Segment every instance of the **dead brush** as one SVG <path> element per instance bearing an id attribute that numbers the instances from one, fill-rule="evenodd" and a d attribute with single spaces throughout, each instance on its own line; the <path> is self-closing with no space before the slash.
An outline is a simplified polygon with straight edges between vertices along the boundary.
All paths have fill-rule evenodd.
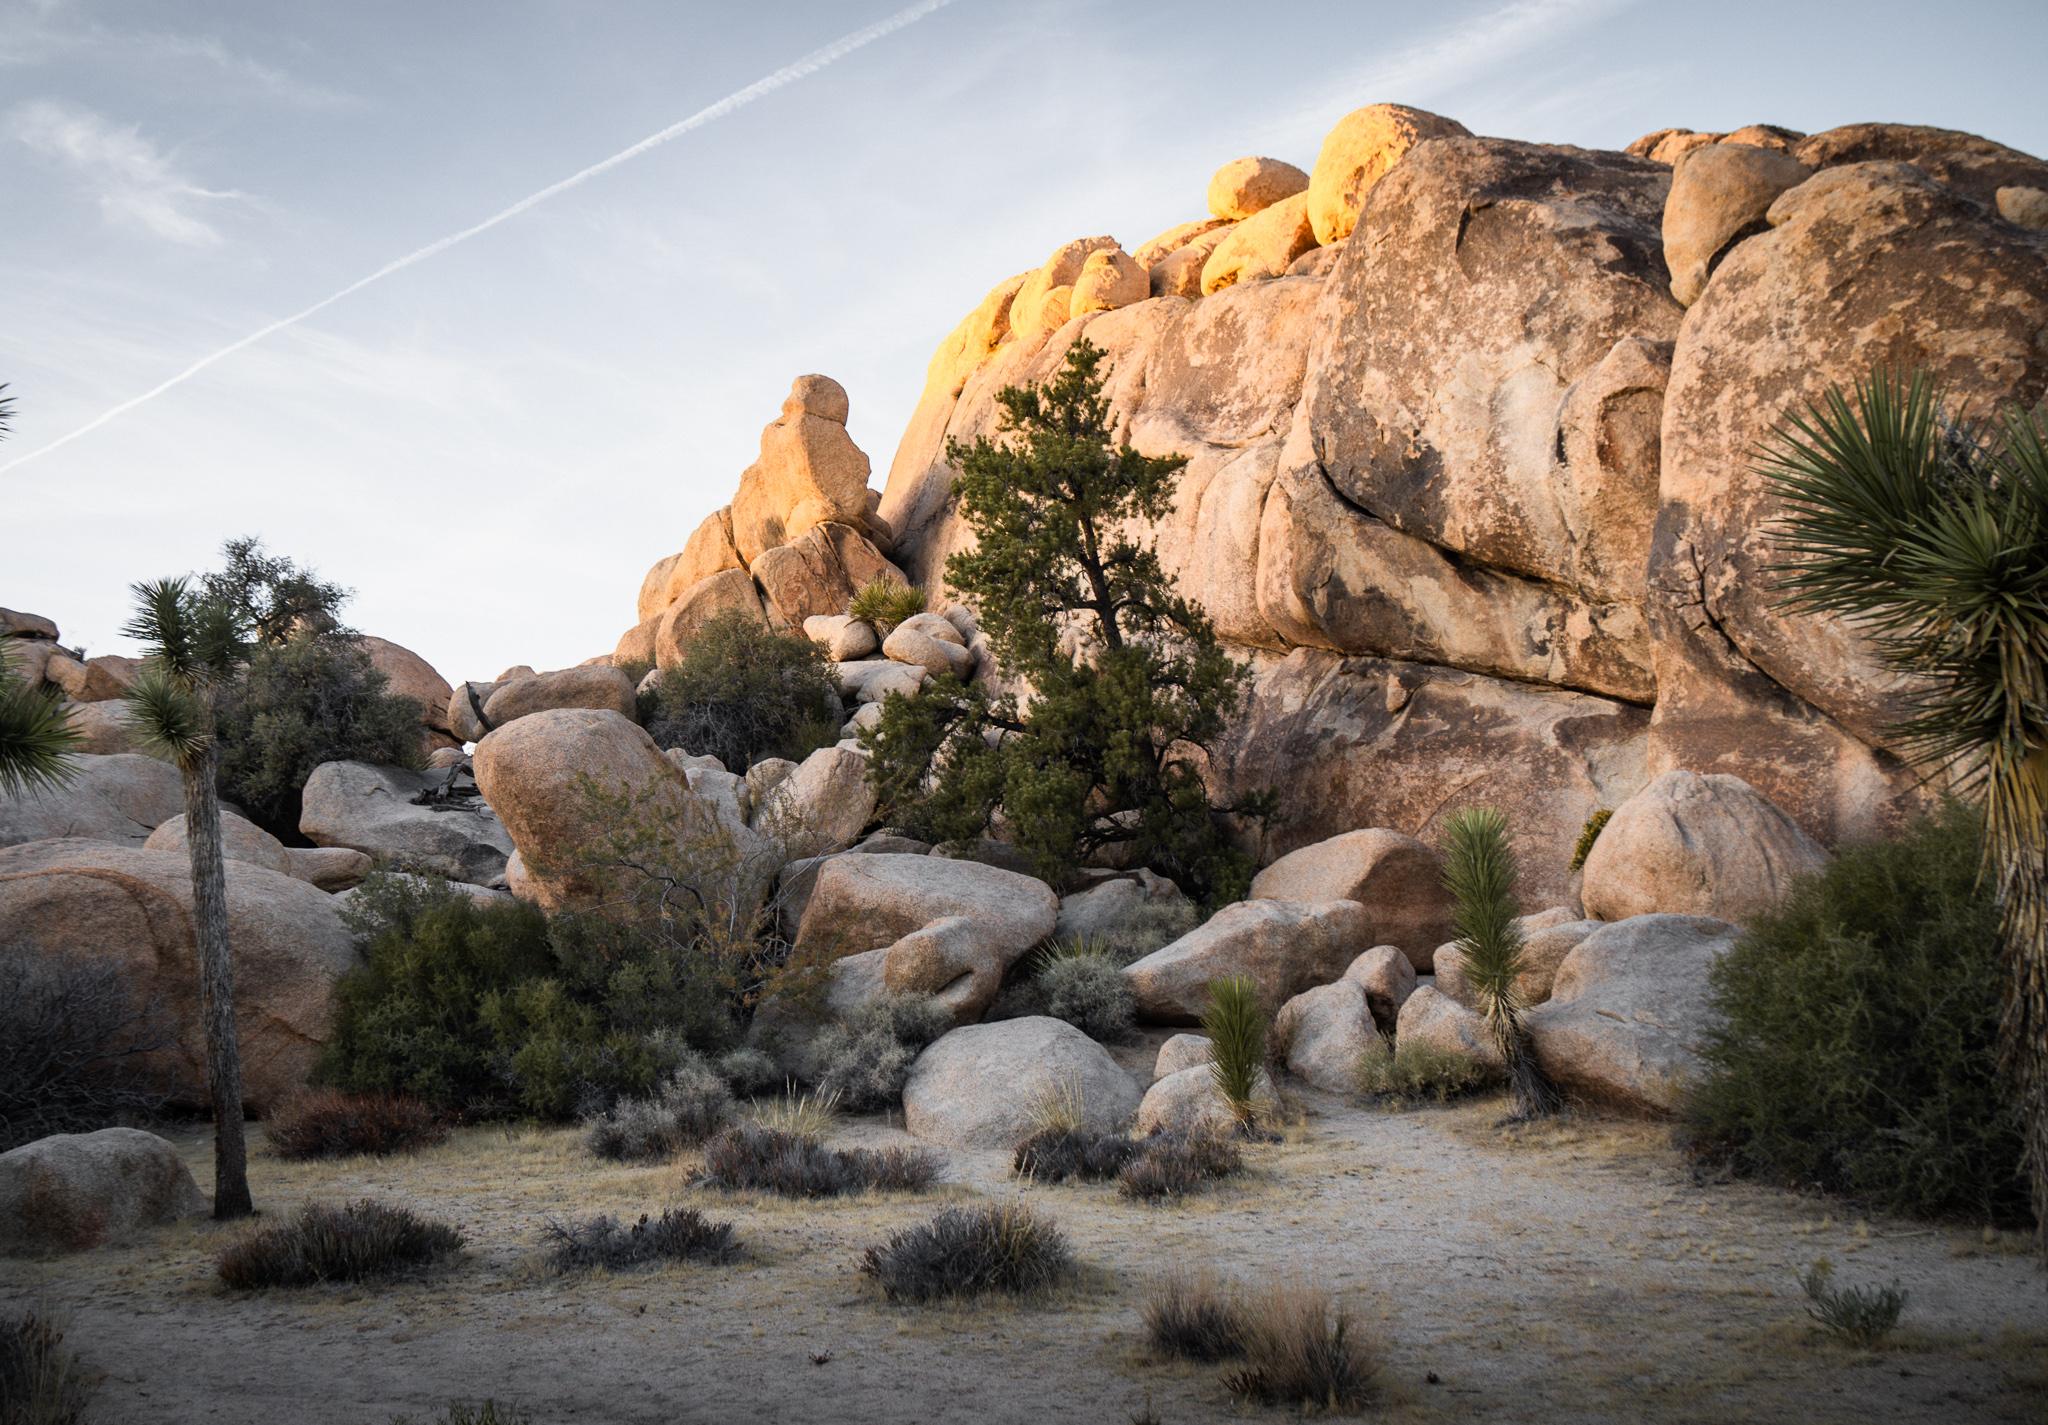
<path id="1" fill-rule="evenodd" d="M 1164 1356 L 1207 1362 L 1243 1356 L 1246 1330 L 1244 1311 L 1236 1292 L 1213 1271 L 1180 1269 L 1159 1280 L 1143 1307 L 1142 1318 L 1150 1345 Z"/>
<path id="2" fill-rule="evenodd" d="M 64 1346 L 64 1331 L 47 1316 L 29 1311 L 0 1318 L 0 1425 L 77 1425 L 86 1420 L 93 1384 L 74 1353 Z"/>
<path id="3" fill-rule="evenodd" d="M 359 1094 L 328 1090 L 308 1093 L 284 1104 L 265 1124 L 266 1140 L 280 1157 L 299 1160 L 411 1152 L 444 1141 L 450 1132 L 447 1123 L 433 1107 L 416 1099 L 390 1094 Z"/>
<path id="4" fill-rule="evenodd" d="M 255 1232 L 223 1250 L 216 1265 L 221 1280 L 232 1289 L 254 1289 L 376 1279 L 440 1261 L 460 1249 L 464 1238 L 457 1229 L 397 1207 L 367 1199 L 340 1205 L 314 1203 L 302 1208 L 289 1223 Z"/>
<path id="5" fill-rule="evenodd" d="M 1325 1292 L 1301 1286 L 1280 1286 L 1245 1299 L 1242 1305 L 1244 1366 L 1225 1375 L 1223 1383 L 1233 1394 L 1273 1405 L 1292 1405 L 1339 1414 L 1355 1413 L 1371 1401 L 1378 1365 L 1352 1316 Z"/>
<path id="6" fill-rule="evenodd" d="M 549 1248 L 548 1263 L 554 1271 L 564 1274 L 599 1269 L 618 1271 L 664 1262 L 694 1260 L 721 1263 L 733 1260 L 741 1251 L 732 1223 L 711 1221 L 695 1208 L 675 1207 L 654 1218 L 644 1213 L 630 1226 L 608 1213 L 560 1221 L 550 1218 L 543 1223 L 543 1238 Z"/>
<path id="7" fill-rule="evenodd" d="M 1195 1193 L 1212 1181 L 1232 1175 L 1242 1168 L 1242 1156 L 1236 1141 L 1215 1132 L 1198 1129 L 1181 1131 L 1163 1130 L 1137 1142 L 1135 1153 L 1118 1175 L 1119 1194 L 1138 1201 L 1156 1202 Z"/>
<path id="8" fill-rule="evenodd" d="M 730 1191 L 753 1191 L 800 1199 L 836 1197 L 867 1191 L 900 1192 L 927 1189 L 937 1178 L 940 1166 L 935 1156 L 923 1150 L 898 1147 L 882 1149 L 838 1149 L 825 1146 L 815 1138 L 756 1122 L 729 1127 L 706 1145 L 700 1183 Z"/>
<path id="9" fill-rule="evenodd" d="M 952 1207 L 941 1210 L 930 1222 L 897 1232 L 886 1243 L 866 1249 L 861 1271 L 878 1282 L 887 1300 L 919 1303 L 997 1292 L 1020 1295 L 1046 1290 L 1074 1277 L 1078 1268 L 1063 1232 L 1023 1203 L 1013 1202 L 970 1208 Z"/>

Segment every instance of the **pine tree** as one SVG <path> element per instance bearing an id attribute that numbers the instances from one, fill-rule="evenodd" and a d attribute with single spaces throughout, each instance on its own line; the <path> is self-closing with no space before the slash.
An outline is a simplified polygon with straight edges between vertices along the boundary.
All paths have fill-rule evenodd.
<path id="1" fill-rule="evenodd" d="M 1123 863 L 1149 866 L 1213 903 L 1242 896 L 1253 865 L 1221 821 L 1228 812 L 1264 821 L 1271 799 L 1256 795 L 1228 808 L 1212 805 L 1201 768 L 1242 694 L 1247 668 L 1228 657 L 1203 611 L 1175 593 L 1154 549 L 1132 527 L 1166 515 L 1185 457 L 1143 455 L 1112 438 L 1102 369 L 1105 353 L 1084 340 L 1074 345 L 1059 373 L 1042 385 L 1000 391 L 999 440 L 949 444 L 960 511 L 977 536 L 976 548 L 949 557 L 945 578 L 972 606 L 1004 675 L 1030 689 L 1026 696 L 996 695 L 950 678 L 934 679 L 917 698 L 891 697 L 868 741 L 885 814 L 898 823 L 939 841 L 977 836 L 998 819 L 1048 878 L 1059 880 L 1098 853 L 1113 849 Z"/>

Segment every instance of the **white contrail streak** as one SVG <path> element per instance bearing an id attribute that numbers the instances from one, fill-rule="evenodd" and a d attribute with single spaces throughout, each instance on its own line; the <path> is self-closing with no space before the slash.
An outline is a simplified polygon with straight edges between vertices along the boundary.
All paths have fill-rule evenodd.
<path id="1" fill-rule="evenodd" d="M 3 474 L 60 448 L 187 381 L 222 360 L 282 330 L 294 326 L 368 286 L 460 244 L 653 149 L 726 116 L 928 16 L 953 0 L 921 1 L 820 48 L 617 153 L 524 198 L 469 227 L 435 241 L 394 260 L 307 307 L 275 321 L 199 359 L 156 386 L 113 407 L 73 431 L 0 465 Z"/>

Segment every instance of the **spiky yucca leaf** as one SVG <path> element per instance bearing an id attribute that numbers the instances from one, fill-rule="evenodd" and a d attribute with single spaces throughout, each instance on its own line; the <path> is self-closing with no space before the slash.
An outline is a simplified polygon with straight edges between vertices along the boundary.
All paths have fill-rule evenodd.
<path id="1" fill-rule="evenodd" d="M 81 738 L 70 724 L 62 703 L 17 675 L 10 646 L 12 638 L 0 637 L 0 796 L 10 797 L 62 787 L 76 775 L 72 755 L 79 750 Z"/>
<path id="2" fill-rule="evenodd" d="M 1211 1043 L 1210 1073 L 1225 1104 L 1240 1123 L 1249 1126 L 1256 1115 L 1257 1087 L 1265 1062 L 1267 1018 L 1254 982 L 1246 976 L 1231 976 L 1210 983 L 1208 1005 L 1201 1024 Z"/>
<path id="3" fill-rule="evenodd" d="M 1515 890 L 1519 870 L 1507 837 L 1507 818 L 1496 809 L 1479 807 L 1462 809 L 1447 824 L 1443 880 L 1454 899 L 1456 927 L 1465 977 L 1480 1001 L 1484 1018 L 1506 1066 L 1517 1117 L 1537 1117 L 1554 1110 L 1556 1098 L 1537 1069 L 1520 1016 L 1524 1006 L 1517 980 L 1523 968 L 1524 937 L 1519 926 Z"/>
<path id="4" fill-rule="evenodd" d="M 210 744 L 213 734 L 209 710 L 199 694 L 161 662 L 150 661 L 144 667 L 125 698 L 134 719 L 134 731 L 143 746 L 162 753 L 180 767 L 190 767 Z"/>
<path id="5" fill-rule="evenodd" d="M 204 598 L 185 576 L 137 582 L 130 586 L 137 610 L 122 632 L 144 645 L 145 657 L 161 665 L 175 679 L 188 684 L 210 683 L 230 676 L 249 653 L 249 639 L 243 616 L 228 600 Z"/>

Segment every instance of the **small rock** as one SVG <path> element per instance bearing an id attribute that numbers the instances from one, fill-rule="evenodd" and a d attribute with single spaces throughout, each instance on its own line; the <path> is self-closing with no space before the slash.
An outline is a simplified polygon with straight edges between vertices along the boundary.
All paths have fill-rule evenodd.
<path id="1" fill-rule="evenodd" d="M 1207 204 L 1214 218 L 1232 221 L 1246 219 L 1307 190 L 1310 176 L 1294 165 L 1269 157 L 1251 156 L 1230 161 L 1217 170 L 1208 187 Z"/>

